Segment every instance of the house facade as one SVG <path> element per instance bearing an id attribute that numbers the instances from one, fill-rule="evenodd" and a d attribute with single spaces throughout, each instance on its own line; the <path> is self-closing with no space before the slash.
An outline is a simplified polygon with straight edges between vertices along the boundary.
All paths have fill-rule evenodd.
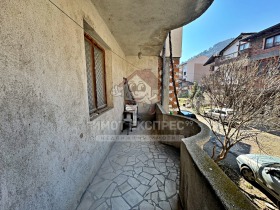
<path id="1" fill-rule="evenodd" d="M 232 59 L 237 58 L 243 56 L 250 60 L 263 62 L 265 63 L 272 59 L 277 60 L 279 59 L 280 49 L 280 24 L 275 25 L 256 33 L 242 33 L 227 46 L 217 55 L 212 55 L 204 65 L 209 67 L 212 72 L 217 69 L 219 65 L 221 65 Z"/>
<path id="2" fill-rule="evenodd" d="M 0 145 L 1 151 L 0 168 L 0 209 L 75 209 L 85 189 L 96 173 L 114 141 L 97 141 L 99 135 L 115 135 L 120 133 L 124 103 L 122 85 L 123 77 L 128 77 L 136 71 L 147 70 L 158 78 L 160 53 L 168 31 L 183 26 L 200 16 L 211 4 L 212 0 L 197 1 L 179 0 L 164 4 L 160 1 L 151 1 L 148 6 L 144 2 L 134 1 L 84 0 L 84 1 L 41 0 L 13 1 L 1 0 L 0 67 L 1 74 L 0 83 Z M 149 117 L 146 107 L 139 107 L 140 114 Z M 170 93 L 168 88 L 163 88 L 166 92 Z"/>
<path id="3" fill-rule="evenodd" d="M 187 61 L 187 62 L 180 65 L 182 74 L 182 78 L 185 82 L 186 81 L 193 83 L 196 82 L 199 84 L 200 84 L 203 77 L 208 75 L 209 73 L 209 68 L 202 65 L 209 59 L 207 56 L 200 56 Z"/>
<path id="4" fill-rule="evenodd" d="M 255 33 L 242 33 L 238 36 L 218 53 L 211 56 L 204 64 L 210 71 L 213 71 L 217 69 L 219 65 L 221 65 L 229 61 L 229 60 L 237 58 L 241 53 L 242 52 L 246 51 L 250 46 L 250 44 L 246 42 L 242 41 L 244 39 L 254 34 Z"/>
<path id="5" fill-rule="evenodd" d="M 274 58 L 277 59 L 279 58 L 280 50 L 280 24 L 277 24 L 273 26 L 261 31 L 246 38 L 242 40 L 244 42 L 251 46 L 249 47 L 247 51 L 249 57 L 253 60 L 261 60 Z"/>

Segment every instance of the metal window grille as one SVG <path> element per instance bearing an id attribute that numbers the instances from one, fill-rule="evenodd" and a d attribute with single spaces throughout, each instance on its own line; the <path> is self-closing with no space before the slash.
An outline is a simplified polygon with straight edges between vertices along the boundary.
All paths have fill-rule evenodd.
<path id="1" fill-rule="evenodd" d="M 85 49 L 86 61 L 87 83 L 88 96 L 89 110 L 90 114 L 91 114 L 107 106 L 106 95 L 105 72 L 105 55 L 104 50 L 95 43 L 91 38 L 86 35 L 85 36 Z"/>

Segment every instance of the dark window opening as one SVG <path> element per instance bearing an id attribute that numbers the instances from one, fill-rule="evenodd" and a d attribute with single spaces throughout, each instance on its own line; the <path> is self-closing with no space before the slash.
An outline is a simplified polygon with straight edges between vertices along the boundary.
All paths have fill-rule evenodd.
<path id="1" fill-rule="evenodd" d="M 273 47 L 280 45 L 280 34 L 279 34 L 277 35 L 276 35 L 272 37 L 266 38 L 265 41 L 265 49 Z"/>

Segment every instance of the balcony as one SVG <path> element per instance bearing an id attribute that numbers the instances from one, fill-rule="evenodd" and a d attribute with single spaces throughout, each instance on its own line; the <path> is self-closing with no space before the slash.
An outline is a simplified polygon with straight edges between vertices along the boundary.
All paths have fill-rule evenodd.
<path id="1" fill-rule="evenodd" d="M 86 190 L 77 209 L 79 210 L 98 209 L 143 209 L 147 210 L 152 209 L 245 209 L 256 209 L 221 170 L 207 155 L 202 149 L 203 144 L 209 140 L 209 128 L 199 121 L 175 115 L 169 115 L 164 112 L 160 105 L 157 105 L 155 122 L 145 122 L 144 129 L 140 126 L 129 135 L 121 138 L 117 137 L 119 141 L 116 141 L 100 169 Z"/>
<path id="2" fill-rule="evenodd" d="M 251 52 L 251 50 L 252 49 L 249 48 L 245 49 L 241 51 L 239 51 L 225 55 L 218 57 L 215 61 L 215 65 L 219 65 L 224 64 L 233 60 L 234 59 L 241 57 L 239 56 L 249 57 Z"/>

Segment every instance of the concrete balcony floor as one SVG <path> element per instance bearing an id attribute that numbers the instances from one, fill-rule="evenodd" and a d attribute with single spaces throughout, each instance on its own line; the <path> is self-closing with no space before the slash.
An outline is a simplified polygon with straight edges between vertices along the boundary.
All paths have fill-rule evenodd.
<path id="1" fill-rule="evenodd" d="M 111 209 L 115 210 L 136 209 L 145 210 L 162 209 L 166 210 L 171 209 L 180 209 L 178 203 L 179 175 L 179 169 L 180 162 L 179 151 L 171 147 L 161 144 L 151 137 L 152 132 L 138 129 L 135 129 L 126 136 L 126 130 L 122 133 L 131 140 L 123 141 L 119 141 L 115 143 L 92 182 L 86 190 L 78 207 L 77 210 L 98 210 Z M 145 141 L 138 141 L 135 135 L 140 135 L 145 137 Z"/>

